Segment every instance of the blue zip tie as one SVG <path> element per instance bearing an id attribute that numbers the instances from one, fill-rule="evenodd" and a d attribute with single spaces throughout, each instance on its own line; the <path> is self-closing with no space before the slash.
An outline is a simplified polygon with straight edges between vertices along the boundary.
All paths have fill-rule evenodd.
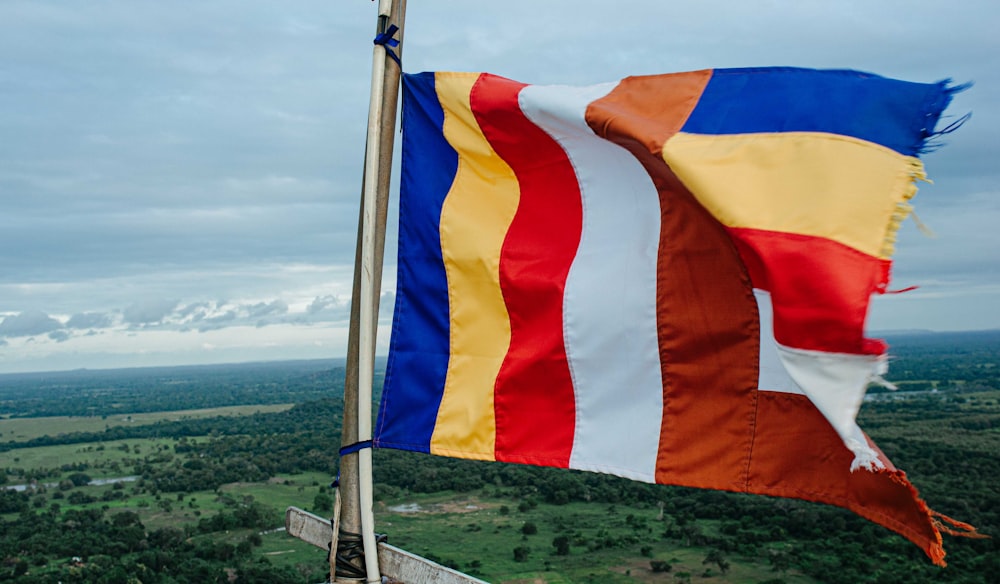
<path id="1" fill-rule="evenodd" d="M 367 441 L 362 441 L 346 446 L 342 447 L 339 451 L 340 456 L 344 456 L 350 454 L 356 453 L 363 449 L 368 448 L 372 448 L 373 444 L 373 440 L 365 440 Z"/>
<path id="2" fill-rule="evenodd" d="M 401 70 L 402 67 L 401 59 L 392 49 L 400 44 L 399 40 L 393 38 L 396 33 L 399 29 L 397 25 L 392 25 L 384 32 L 377 35 L 373 41 L 374 45 L 378 45 L 383 46 L 388 56 L 395 61 Z"/>
<path id="3" fill-rule="evenodd" d="M 350 454 L 356 453 L 363 449 L 373 447 L 373 440 L 365 440 L 367 441 L 362 441 L 343 447 L 339 451 L 340 457 Z M 340 474 L 339 471 L 337 476 L 331 484 L 331 488 L 336 488 L 339 486 Z"/>

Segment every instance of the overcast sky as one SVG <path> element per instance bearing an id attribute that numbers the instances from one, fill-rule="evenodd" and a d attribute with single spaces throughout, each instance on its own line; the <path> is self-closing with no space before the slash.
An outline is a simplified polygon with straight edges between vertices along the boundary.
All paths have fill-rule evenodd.
<path id="1" fill-rule="evenodd" d="M 331 357 L 344 357 L 376 5 L 369 0 L 64 1 L 60 0 L 0 1 L 0 372 Z M 1000 67 L 999 5 L 993 0 L 703 1 L 699 2 L 546 0 L 492 2 L 411 0 L 407 15 L 405 70 L 487 71 L 531 83 L 594 84 L 631 75 L 720 67 L 779 65 L 858 69 L 907 80 L 976 82 L 947 110 L 952 119 L 972 110 L 973 118 L 924 161 L 934 185 L 924 185 L 914 202 L 919 216 L 938 236 L 925 238 L 910 221 L 902 228 L 892 287 L 921 286 L 915 291 L 875 301 L 869 328 L 955 330 L 1000 328 Z M 395 263 L 394 236 L 389 236 L 382 320 L 390 317 Z"/>

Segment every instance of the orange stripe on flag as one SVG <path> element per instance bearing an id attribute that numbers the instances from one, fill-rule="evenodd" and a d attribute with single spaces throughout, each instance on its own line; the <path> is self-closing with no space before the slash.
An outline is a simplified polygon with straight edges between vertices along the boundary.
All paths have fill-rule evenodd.
<path id="1" fill-rule="evenodd" d="M 656 475 L 657 482 L 709 488 L 741 489 L 750 453 L 757 370 L 758 338 L 756 307 L 750 283 L 725 230 L 699 205 L 658 155 L 664 142 L 683 125 L 710 75 L 705 71 L 687 74 L 626 79 L 606 97 L 591 104 L 587 120 L 594 131 L 628 149 L 641 162 L 660 194 L 661 220 L 657 274 L 657 316 L 664 395 L 664 408 Z"/>

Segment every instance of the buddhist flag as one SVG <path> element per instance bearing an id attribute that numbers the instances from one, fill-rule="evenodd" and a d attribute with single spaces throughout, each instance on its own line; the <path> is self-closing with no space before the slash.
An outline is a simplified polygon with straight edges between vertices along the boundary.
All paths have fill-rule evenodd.
<path id="1" fill-rule="evenodd" d="M 526 85 L 489 74 L 427 73 L 405 76 L 397 292 L 385 383 L 374 445 L 456 457 L 589 470 L 650 482 L 797 498 L 843 506 L 910 539 L 943 564 L 939 517 L 927 508 L 905 477 L 854 423 L 867 384 L 885 371 L 886 345 L 863 335 L 870 295 L 886 291 L 895 234 L 924 171 L 918 157 L 954 90 L 945 84 L 908 83 L 859 72 L 765 68 L 711 70 L 637 77 L 586 87 Z"/>

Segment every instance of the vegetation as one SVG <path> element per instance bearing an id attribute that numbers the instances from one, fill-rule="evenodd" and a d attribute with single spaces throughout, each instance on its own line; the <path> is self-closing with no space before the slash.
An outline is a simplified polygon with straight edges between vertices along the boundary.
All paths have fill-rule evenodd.
<path id="1" fill-rule="evenodd" d="M 110 416 L 123 413 L 159 412 L 185 409 L 264 404 L 297 403 L 328 396 L 331 387 L 343 387 L 343 368 L 335 368 L 332 361 L 291 361 L 276 363 L 255 363 L 238 366 L 225 365 L 16 374 L 1 375 L 3 382 L 0 386 L 0 416 L 19 417 L 80 416 Z"/>
<path id="2" fill-rule="evenodd" d="M 234 406 L 187 410 L 139 413 L 123 413 L 111 416 L 70 416 L 6 418 L 3 423 L 3 436 L 0 436 L 0 441 L 21 442 L 52 434 L 54 428 L 60 429 L 57 434 L 78 433 L 96 433 L 118 426 L 141 426 L 163 421 L 176 421 L 229 416 L 239 416 L 260 413 L 279 412 L 290 408 L 295 404 L 258 404 L 256 405 Z"/>
<path id="3" fill-rule="evenodd" d="M 0 579 L 22 582 L 319 582 L 326 571 L 325 552 L 278 533 L 284 507 L 292 503 L 326 515 L 334 502 L 329 482 L 336 473 L 343 372 L 323 362 L 267 365 L 0 376 L 0 411 L 13 418 L 0 419 L 0 486 L 28 485 L 22 490 L 0 489 Z M 395 545 L 490 581 L 599 582 L 991 582 L 1000 572 L 998 540 L 947 539 L 949 568 L 937 569 L 909 542 L 844 510 L 805 502 L 644 484 L 599 474 L 459 460 L 388 450 L 375 452 L 376 512 L 378 525 Z M 975 525 L 985 534 L 1000 535 L 1000 372 L 1000 333 L 991 335 L 895 339 L 893 373 L 907 391 L 875 395 L 862 410 L 862 424 L 937 510 Z M 44 427 L 46 415 L 122 418 L 133 413 L 135 422 L 74 430 L 56 422 L 48 433 L 13 436 L 7 425 L 30 418 Z M 210 408 L 262 404 L 298 404 L 278 411 L 179 419 L 165 415 L 143 419 L 137 414 L 196 406 Z M 128 479 L 94 485 L 94 479 Z"/>

